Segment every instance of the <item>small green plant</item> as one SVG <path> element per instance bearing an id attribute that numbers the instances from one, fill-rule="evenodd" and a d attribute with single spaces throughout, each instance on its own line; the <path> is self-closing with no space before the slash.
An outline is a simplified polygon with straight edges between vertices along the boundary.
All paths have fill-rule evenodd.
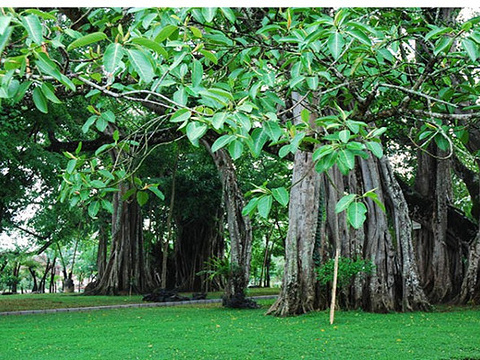
<path id="1" fill-rule="evenodd" d="M 354 259 L 346 257 L 340 257 L 338 267 L 338 277 L 337 281 L 338 287 L 343 287 L 349 284 L 352 278 L 358 274 L 367 275 L 372 274 L 375 266 L 371 260 L 365 260 L 358 257 Z M 317 278 L 322 285 L 326 285 L 333 281 L 334 265 L 334 259 L 330 259 L 324 264 L 320 266 L 316 269 L 317 274 Z"/>
<path id="2" fill-rule="evenodd" d="M 230 263 L 228 257 L 221 258 L 217 257 L 211 257 L 204 263 L 206 269 L 195 274 L 198 275 L 207 275 L 207 279 L 211 281 L 216 277 L 220 277 L 224 280 L 228 280 L 230 273 Z"/>

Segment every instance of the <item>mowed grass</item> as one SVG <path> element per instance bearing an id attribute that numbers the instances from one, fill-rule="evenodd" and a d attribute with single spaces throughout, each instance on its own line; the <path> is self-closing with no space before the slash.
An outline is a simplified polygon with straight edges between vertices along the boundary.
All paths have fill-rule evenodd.
<path id="1" fill-rule="evenodd" d="M 180 306 L 161 308 L 136 308 L 86 312 L 7 316 L 0 318 L 0 359 L 237 359 L 480 359 L 480 308 L 456 308 L 446 311 L 429 313 L 373 314 L 355 311 L 337 312 L 335 326 L 328 325 L 328 312 L 316 312 L 301 316 L 288 318 L 279 318 L 263 315 L 271 301 L 261 301 L 263 308 L 256 310 L 235 310 L 222 308 L 219 304 Z"/>
<path id="2" fill-rule="evenodd" d="M 0 296 L 0 312 L 10 311 L 37 310 L 61 308 L 69 308 L 116 305 L 143 303 L 142 299 L 143 295 L 121 296 L 86 296 L 79 294 L 72 294 L 60 293 L 58 294 L 31 294 L 9 295 Z M 248 296 L 276 295 L 280 292 L 278 288 L 251 288 L 246 291 Z M 207 299 L 221 298 L 223 292 L 212 292 L 207 294 Z M 180 295 L 191 297 L 192 293 L 181 293 Z"/>

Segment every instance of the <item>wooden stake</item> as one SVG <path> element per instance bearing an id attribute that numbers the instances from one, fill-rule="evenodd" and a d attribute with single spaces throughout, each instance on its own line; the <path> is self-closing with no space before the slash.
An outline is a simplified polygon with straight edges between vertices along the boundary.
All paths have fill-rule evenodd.
<path id="1" fill-rule="evenodd" d="M 338 247 L 336 250 L 334 264 L 333 284 L 332 285 L 331 303 L 330 310 L 330 324 L 332 325 L 334 321 L 334 317 L 336 298 L 337 279 L 338 275 L 338 267 L 340 250 Z"/>

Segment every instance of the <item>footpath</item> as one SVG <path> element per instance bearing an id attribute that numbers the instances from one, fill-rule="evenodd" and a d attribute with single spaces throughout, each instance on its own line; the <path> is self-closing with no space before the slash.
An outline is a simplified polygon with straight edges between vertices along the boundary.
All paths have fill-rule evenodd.
<path id="1" fill-rule="evenodd" d="M 49 313 L 82 312 L 97 310 L 103 310 L 127 308 L 150 307 L 163 307 L 183 305 L 193 305 L 217 303 L 221 303 L 222 299 L 206 299 L 204 300 L 194 300 L 170 302 L 155 302 L 132 304 L 107 305 L 103 306 L 83 307 L 64 308 L 52 309 L 31 310 L 13 311 L 0 312 L 0 316 L 15 315 L 46 314 Z M 254 300 L 276 299 L 278 295 L 266 295 L 264 296 L 256 296 L 250 298 Z"/>

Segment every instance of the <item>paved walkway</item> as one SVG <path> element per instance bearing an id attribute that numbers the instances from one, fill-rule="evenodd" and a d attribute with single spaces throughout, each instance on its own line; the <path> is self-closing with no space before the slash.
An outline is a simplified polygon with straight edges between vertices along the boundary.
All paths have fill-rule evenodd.
<path id="1" fill-rule="evenodd" d="M 183 305 L 191 305 L 215 303 L 219 303 L 223 300 L 219 299 L 207 299 L 203 300 L 192 300 L 188 301 L 166 302 L 153 302 L 133 304 L 108 305 L 106 306 L 82 307 L 70 308 L 47 309 L 39 310 L 30 310 L 14 311 L 0 312 L 0 316 L 15 315 L 43 314 L 50 313 L 73 312 L 78 312 L 96 310 L 103 310 L 125 308 L 152 307 L 161 307 Z M 263 296 L 256 296 L 250 298 L 256 300 L 271 299 L 276 299 L 278 295 L 267 295 Z"/>

